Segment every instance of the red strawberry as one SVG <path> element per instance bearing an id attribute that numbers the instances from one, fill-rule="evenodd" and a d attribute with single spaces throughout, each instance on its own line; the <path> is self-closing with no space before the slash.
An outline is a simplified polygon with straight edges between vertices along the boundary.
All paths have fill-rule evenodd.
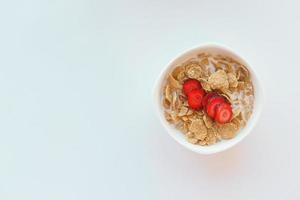
<path id="1" fill-rule="evenodd" d="M 203 99 L 202 102 L 203 107 L 207 107 L 206 106 L 210 98 L 214 96 L 217 96 L 218 94 L 214 92 L 210 92 L 206 94 Z"/>
<path id="2" fill-rule="evenodd" d="M 222 124 L 226 123 L 230 121 L 232 116 L 232 109 L 230 105 L 231 104 L 229 104 L 225 102 L 224 102 L 220 104 L 219 104 L 217 108 L 216 109 L 215 119 L 217 122 Z"/>
<path id="3" fill-rule="evenodd" d="M 222 103 L 225 102 L 224 98 L 223 98 L 219 96 L 213 96 L 215 97 L 211 97 L 208 102 L 206 108 L 206 109 L 208 116 L 211 116 L 209 117 L 214 118 L 215 116 L 216 111 L 216 107 Z"/>
<path id="4" fill-rule="evenodd" d="M 204 91 L 200 89 L 195 89 L 190 92 L 189 91 L 188 100 L 188 104 L 190 108 L 197 110 L 201 108 L 202 108 L 202 100 L 204 95 Z"/>
<path id="5" fill-rule="evenodd" d="M 183 87 L 183 92 L 187 97 L 189 93 L 195 89 L 201 89 L 203 90 L 201 85 L 199 81 L 195 79 L 188 79 L 184 82 Z"/>

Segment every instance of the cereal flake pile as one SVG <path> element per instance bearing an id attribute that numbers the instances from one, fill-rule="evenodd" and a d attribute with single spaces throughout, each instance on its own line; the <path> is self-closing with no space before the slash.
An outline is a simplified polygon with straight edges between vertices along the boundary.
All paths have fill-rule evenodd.
<path id="1" fill-rule="evenodd" d="M 176 66 L 174 70 L 169 74 L 163 87 L 163 94 L 162 103 L 165 110 L 164 114 L 167 121 L 172 124 L 184 134 L 189 142 L 193 144 L 206 145 L 211 145 L 223 139 L 230 139 L 234 137 L 241 128 L 245 126 L 252 113 L 254 98 L 254 91 L 250 74 L 246 67 L 242 64 L 230 57 L 219 55 L 213 55 L 203 52 L 179 65 L 181 66 Z M 229 123 L 221 124 L 211 119 L 204 110 L 194 110 L 188 107 L 187 97 L 182 93 L 182 85 L 186 79 L 195 79 L 200 81 L 203 89 L 207 92 L 213 91 L 224 97 L 231 104 L 232 112 L 232 117 Z"/>

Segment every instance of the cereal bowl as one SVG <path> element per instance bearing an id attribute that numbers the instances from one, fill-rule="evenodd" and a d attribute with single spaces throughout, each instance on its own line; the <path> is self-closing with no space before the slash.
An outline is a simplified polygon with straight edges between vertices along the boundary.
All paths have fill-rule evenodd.
<path id="1" fill-rule="evenodd" d="M 211 44 L 207 44 L 189 50 L 179 55 L 164 68 L 161 73 L 155 84 L 153 93 L 155 109 L 161 122 L 167 131 L 169 135 L 179 143 L 188 149 L 197 153 L 204 154 L 211 154 L 223 151 L 232 147 L 244 139 L 251 131 L 258 119 L 262 108 L 263 95 L 262 88 L 257 76 L 250 64 L 241 57 L 228 48 L 220 45 Z M 167 116 L 166 118 L 166 110 L 165 101 L 167 82 L 170 82 L 170 74 L 174 73 L 179 65 L 184 69 L 183 76 L 194 76 L 196 68 L 200 70 L 198 78 L 206 92 L 214 91 L 221 91 L 220 95 L 227 96 L 222 93 L 228 94 L 228 101 L 232 102 L 231 106 L 233 114 L 230 122 L 226 124 L 220 124 L 211 119 L 208 120 L 206 109 L 191 111 L 191 115 L 187 115 L 191 109 L 188 107 L 186 97 L 181 94 L 177 94 L 178 101 L 180 101 L 178 97 L 182 97 L 182 107 L 187 110 L 186 115 L 178 119 L 178 116 L 175 116 L 177 125 L 172 124 Z M 224 73 L 226 84 L 219 86 L 213 82 L 215 76 Z M 178 75 L 174 86 L 179 85 L 175 91 L 181 91 L 179 83 L 187 79 L 180 80 Z M 226 127 L 232 127 L 232 136 L 226 138 L 227 131 Z M 200 64 L 194 68 L 189 65 L 185 65 L 189 62 L 193 62 Z M 217 83 L 222 82 L 222 78 L 216 77 Z M 171 102 L 173 99 L 168 102 L 167 108 L 172 107 Z M 205 123 L 212 120 L 210 127 Z M 224 63 L 222 66 L 222 62 L 217 59 L 224 59 Z M 185 132 L 182 127 L 187 124 Z M 253 99 L 250 101 L 246 102 L 245 99 Z M 197 134 L 204 135 L 203 139 Z M 230 81 L 232 76 L 235 81 Z M 206 81 L 208 86 L 204 88 Z M 203 130 L 200 127 L 202 122 Z M 176 96 L 176 92 L 171 93 Z M 245 111 L 244 107 L 249 109 Z M 213 66 L 212 70 L 210 66 Z M 191 119 L 187 118 L 191 116 Z"/>

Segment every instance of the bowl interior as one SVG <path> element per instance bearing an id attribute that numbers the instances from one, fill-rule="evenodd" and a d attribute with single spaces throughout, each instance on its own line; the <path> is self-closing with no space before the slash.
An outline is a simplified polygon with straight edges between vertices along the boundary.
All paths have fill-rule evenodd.
<path id="1" fill-rule="evenodd" d="M 170 136 L 174 138 L 177 142 L 189 149 L 195 152 L 205 154 L 209 154 L 219 152 L 229 148 L 233 146 L 242 140 L 245 136 L 249 134 L 259 116 L 262 104 L 262 90 L 259 82 L 255 73 L 251 67 L 246 61 L 231 50 L 225 47 L 217 45 L 203 45 L 203 46 L 192 49 L 180 55 L 168 64 L 161 74 L 156 83 L 154 90 L 154 103 L 158 113 L 161 122 L 166 129 Z M 254 89 L 254 99 L 253 112 L 247 123 L 245 127 L 240 130 L 235 137 L 229 140 L 224 140 L 220 141 L 215 144 L 208 146 L 195 145 L 188 142 L 185 137 L 184 134 L 168 123 L 164 117 L 164 109 L 161 102 L 162 98 L 163 90 L 167 76 L 176 66 L 193 57 L 202 52 L 207 52 L 213 54 L 220 54 L 231 57 L 235 59 L 247 67 L 251 75 L 252 80 Z"/>

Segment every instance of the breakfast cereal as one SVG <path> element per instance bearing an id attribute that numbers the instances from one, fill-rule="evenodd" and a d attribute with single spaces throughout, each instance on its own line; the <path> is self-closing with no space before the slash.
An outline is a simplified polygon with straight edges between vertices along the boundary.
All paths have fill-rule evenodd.
<path id="1" fill-rule="evenodd" d="M 237 135 L 239 130 L 245 126 L 252 113 L 254 98 L 254 90 L 250 74 L 246 66 L 240 63 L 231 57 L 220 55 L 213 55 L 205 52 L 201 52 L 195 57 L 185 61 L 181 65 L 177 66 L 169 73 L 163 86 L 162 103 L 165 114 L 165 119 L 184 134 L 189 142 L 193 144 L 206 145 L 212 145 L 219 141 L 231 139 Z"/>

